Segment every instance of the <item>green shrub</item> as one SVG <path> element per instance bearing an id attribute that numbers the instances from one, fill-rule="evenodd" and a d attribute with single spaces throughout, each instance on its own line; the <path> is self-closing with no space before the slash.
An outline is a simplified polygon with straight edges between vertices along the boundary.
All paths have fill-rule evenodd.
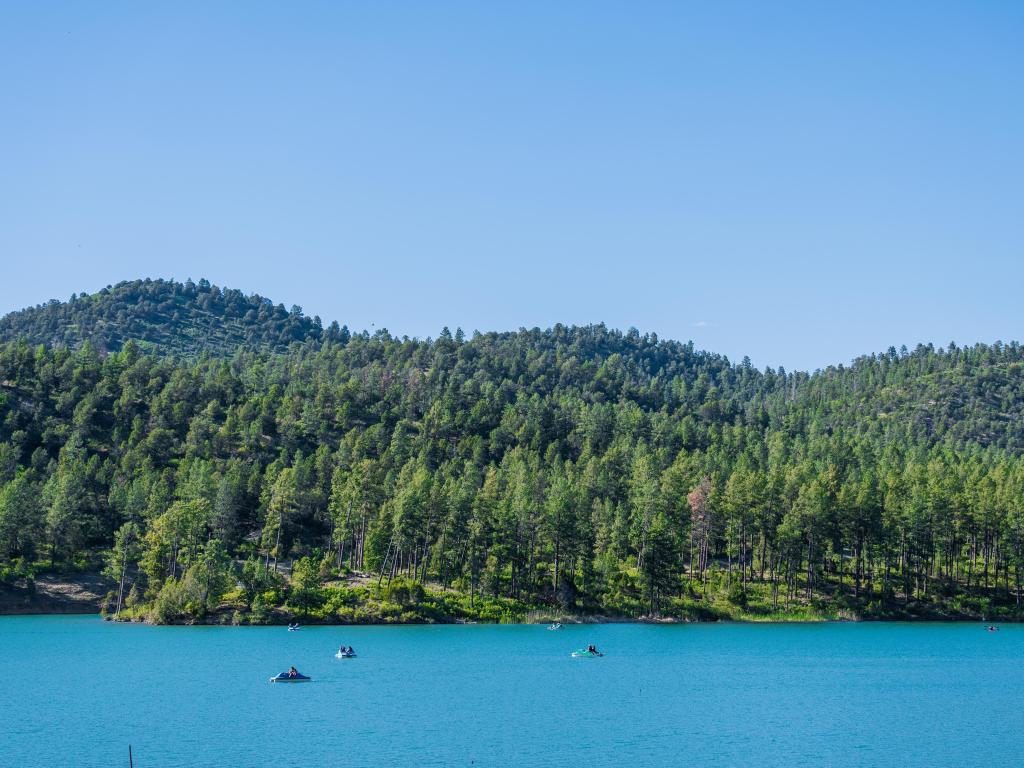
<path id="1" fill-rule="evenodd" d="M 251 607 L 250 622 L 254 624 L 263 624 L 267 623 L 269 617 L 268 602 L 266 597 L 266 593 L 261 593 L 256 595 L 253 599 Z"/>
<path id="2" fill-rule="evenodd" d="M 180 580 L 168 579 L 161 588 L 153 604 L 151 612 L 151 620 L 156 623 L 161 624 L 171 623 L 185 615 L 187 595 L 184 583 Z"/>
<path id="3" fill-rule="evenodd" d="M 747 593 L 742 583 L 734 580 L 727 589 L 726 598 L 728 602 L 744 609 L 747 605 Z"/>
<path id="4" fill-rule="evenodd" d="M 383 593 L 383 598 L 389 602 L 396 603 L 403 606 L 414 605 L 422 602 L 426 594 L 424 588 L 420 583 L 411 581 L 404 579 L 395 579 L 384 588 Z"/>

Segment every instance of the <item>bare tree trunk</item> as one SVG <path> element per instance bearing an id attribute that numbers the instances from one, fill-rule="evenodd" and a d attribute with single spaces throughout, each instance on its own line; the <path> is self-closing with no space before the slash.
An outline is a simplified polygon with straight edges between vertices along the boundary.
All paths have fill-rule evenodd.
<path id="1" fill-rule="evenodd" d="M 278 570 L 279 548 L 281 535 L 281 530 L 283 526 L 283 522 L 282 520 L 280 524 L 279 522 L 278 530 L 276 534 L 274 550 L 274 572 L 276 573 Z"/>
<path id="2" fill-rule="evenodd" d="M 126 578 L 127 564 L 127 553 L 128 551 L 127 540 L 124 546 L 122 564 L 118 595 L 117 606 L 115 612 L 115 619 L 119 614 L 122 606 L 124 587 Z M 125 538 L 127 538 L 127 534 L 125 534 Z"/>
<path id="3" fill-rule="evenodd" d="M 559 583 L 560 553 L 560 541 L 556 539 L 555 543 L 554 564 L 553 585 L 553 589 L 556 594 L 556 600 Z"/>

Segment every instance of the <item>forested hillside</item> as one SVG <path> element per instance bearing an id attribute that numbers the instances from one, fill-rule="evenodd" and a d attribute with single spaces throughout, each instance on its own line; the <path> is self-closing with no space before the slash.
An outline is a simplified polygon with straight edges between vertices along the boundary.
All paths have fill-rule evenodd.
<path id="1" fill-rule="evenodd" d="M 4 319 L 5 334 L 22 327 L 32 343 L 47 335 L 62 342 L 45 348 L 19 340 L 0 346 L 0 567 L 9 581 L 46 569 L 73 569 L 101 556 L 116 587 L 111 609 L 170 622 L 236 611 L 242 621 L 297 615 L 340 621 L 519 617 L 534 608 L 626 615 L 965 615 L 1019 610 L 1024 549 L 1024 445 L 1022 349 L 1015 345 L 893 351 L 811 375 L 757 369 L 682 344 L 601 326 L 465 335 L 460 331 L 424 341 L 322 330 L 296 311 L 282 315 L 266 303 L 206 285 L 127 283 L 83 302 L 103 318 L 107 354 L 39 318 L 84 317 L 72 304 L 49 306 Z M 242 326 L 218 338 L 209 355 L 187 358 L 151 354 L 131 339 L 137 312 L 113 313 L 114 297 L 139 294 L 152 306 L 207 304 L 218 317 L 243 317 Z M 151 330 L 161 349 L 202 351 L 197 334 L 175 342 L 173 326 Z M 183 327 L 198 328 L 199 309 L 182 312 Z"/>
<path id="2" fill-rule="evenodd" d="M 13 341 L 79 348 L 87 342 L 102 352 L 119 351 L 127 339 L 134 339 L 144 348 L 158 353 L 194 356 L 204 353 L 229 354 L 241 347 L 284 350 L 293 342 L 328 337 L 338 339 L 343 332 L 336 325 L 326 330 L 321 327 L 319 318 L 306 318 L 298 306 L 288 310 L 258 295 L 247 296 L 238 290 L 221 289 L 206 281 L 178 283 L 172 281 L 147 279 L 120 283 L 90 295 L 73 295 L 68 302 L 53 301 L 0 318 L 0 341 Z"/>

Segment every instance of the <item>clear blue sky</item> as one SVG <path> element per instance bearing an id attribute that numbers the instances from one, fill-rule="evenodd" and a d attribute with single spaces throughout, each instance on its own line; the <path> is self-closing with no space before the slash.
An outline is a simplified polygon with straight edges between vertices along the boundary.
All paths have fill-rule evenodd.
<path id="1" fill-rule="evenodd" d="M 597 322 L 655 332 L 761 365 L 814 368 L 902 344 L 1008 340 L 1024 338 L 1024 4 L 1017 2 L 671 2 L 368 2 L 360 3 L 7 3 L 0 15 L 0 313 L 135 277 L 209 278 L 349 325 L 423 337 L 446 326 L 485 330 Z"/>

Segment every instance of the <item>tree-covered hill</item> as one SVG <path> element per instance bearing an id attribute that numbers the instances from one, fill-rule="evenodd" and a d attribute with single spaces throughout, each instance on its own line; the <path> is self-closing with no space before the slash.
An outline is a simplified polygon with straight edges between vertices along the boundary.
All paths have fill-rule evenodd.
<path id="1" fill-rule="evenodd" d="M 883 431 L 902 439 L 928 442 L 946 441 L 961 445 L 997 446 L 1018 453 L 1024 452 L 1024 348 L 1019 343 L 996 343 L 992 345 L 980 344 L 969 347 L 920 345 L 913 351 L 890 349 L 887 353 L 859 358 L 849 367 L 830 368 L 811 377 L 799 377 L 798 396 L 801 410 L 821 413 L 829 427 Z"/>
<path id="2" fill-rule="evenodd" d="M 1024 389 L 1018 344 L 891 351 L 812 374 L 765 370 L 653 336 L 592 326 L 481 334 L 444 331 L 433 341 L 334 330 L 207 284 L 131 283 L 110 294 L 159 296 L 187 307 L 176 326 L 152 330 L 174 357 L 130 340 L 134 312 L 95 311 L 119 329 L 104 351 L 95 343 L 38 346 L 39 336 L 0 344 L 0 580 L 23 578 L 44 568 L 67 569 L 101 557 L 118 586 L 112 604 L 163 622 L 236 612 L 246 621 L 301 614 L 329 621 L 419 620 L 448 615 L 513 616 L 538 606 L 630 615 L 649 613 L 689 616 L 839 615 L 961 615 L 1021 611 L 1024 560 Z M 175 327 L 197 330 L 204 303 L 243 323 L 206 348 L 198 331 L 175 341 Z M 8 330 L 42 317 L 78 316 L 69 303 L 6 318 Z M 346 580 L 355 573 L 372 574 L 372 586 Z"/>
<path id="3" fill-rule="evenodd" d="M 162 353 L 192 356 L 204 353 L 230 354 L 240 347 L 282 350 L 294 342 L 343 333 L 336 325 L 326 330 L 321 327 L 319 318 L 306 318 L 298 306 L 288 310 L 258 295 L 246 295 L 237 290 L 221 289 L 205 280 L 196 283 L 146 279 L 119 283 L 92 294 L 73 295 L 67 303 L 52 300 L 48 303 L 9 314 L 0 319 L 0 341 L 22 341 L 32 344 L 78 348 L 87 342 L 103 352 L 117 352 L 129 338 L 136 340 L 143 348 Z"/>

